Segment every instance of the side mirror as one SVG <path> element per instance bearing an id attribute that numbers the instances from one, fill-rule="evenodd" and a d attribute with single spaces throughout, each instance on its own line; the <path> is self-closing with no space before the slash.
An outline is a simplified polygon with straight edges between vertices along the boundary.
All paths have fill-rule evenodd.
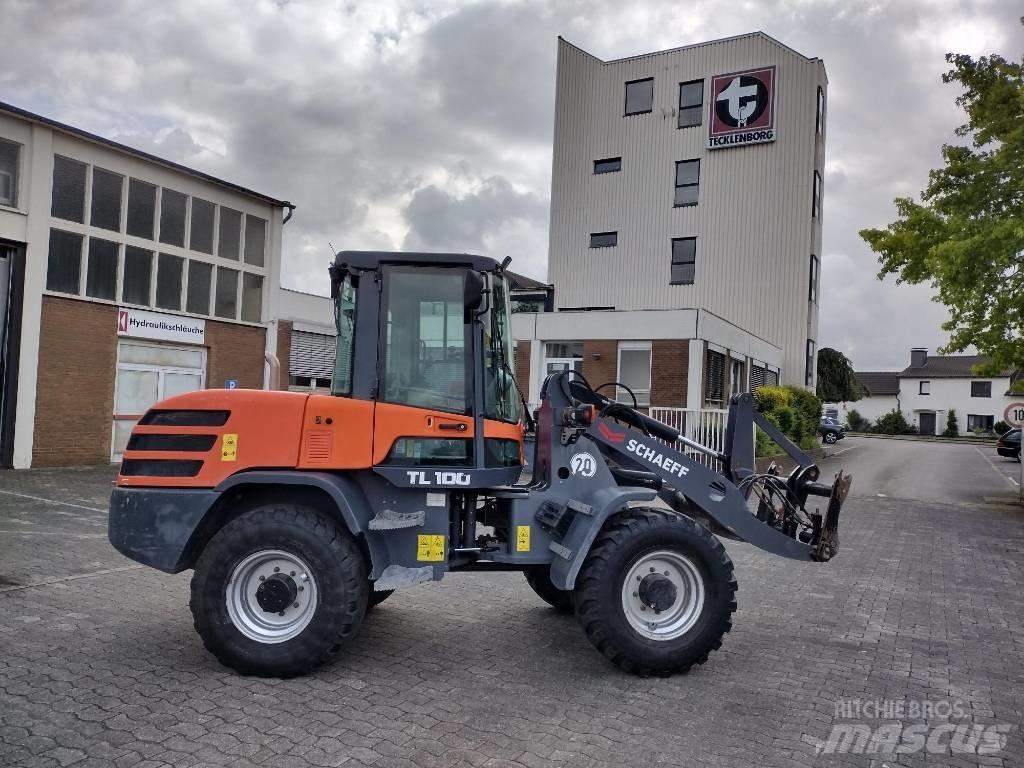
<path id="1" fill-rule="evenodd" d="M 467 312 L 472 312 L 477 310 L 482 305 L 485 287 L 482 275 L 478 272 L 469 269 L 466 273 L 464 285 L 464 307 Z"/>

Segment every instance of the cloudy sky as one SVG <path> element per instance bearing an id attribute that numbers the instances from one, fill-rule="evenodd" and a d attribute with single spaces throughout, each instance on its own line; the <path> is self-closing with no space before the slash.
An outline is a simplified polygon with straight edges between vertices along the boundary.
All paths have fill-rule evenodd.
<path id="1" fill-rule="evenodd" d="M 0 0 L 5 53 L 0 75 L 0 99 L 296 203 L 299 209 L 285 230 L 283 284 L 288 287 L 324 293 L 329 247 L 474 251 L 514 259 L 514 270 L 545 277 L 556 44 L 557 34 L 606 60 L 762 29 L 805 55 L 823 57 L 830 79 L 820 346 L 836 346 L 862 370 L 904 367 L 910 346 L 940 346 L 945 309 L 930 301 L 931 289 L 876 281 L 877 261 L 855 233 L 864 226 L 883 226 L 892 218 L 891 198 L 920 191 L 961 116 L 953 103 L 957 90 L 940 82 L 947 50 L 979 55 L 996 51 L 1018 60 L 1024 50 L 1020 0 L 763 0 L 716 2 L 589 0 L 466 2 L 458 0 L 300 0 L 173 3 Z"/>

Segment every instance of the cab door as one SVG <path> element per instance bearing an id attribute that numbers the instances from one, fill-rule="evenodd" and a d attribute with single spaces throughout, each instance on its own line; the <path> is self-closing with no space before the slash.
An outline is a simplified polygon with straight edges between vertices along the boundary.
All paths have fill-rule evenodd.
<path id="1" fill-rule="evenodd" d="M 472 321 L 465 308 L 466 269 L 391 265 L 382 268 L 381 321 L 378 361 L 378 390 L 374 421 L 373 464 L 401 467 L 468 468 L 475 466 Z"/>

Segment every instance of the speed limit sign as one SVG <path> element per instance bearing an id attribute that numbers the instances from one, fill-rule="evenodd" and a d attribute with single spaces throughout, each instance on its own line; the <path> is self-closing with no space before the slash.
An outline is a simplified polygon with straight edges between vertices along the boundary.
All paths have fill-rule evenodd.
<path id="1" fill-rule="evenodd" d="M 1004 420 L 1009 426 L 1015 428 L 1024 426 L 1024 402 L 1016 402 L 1008 405 L 1004 412 Z"/>

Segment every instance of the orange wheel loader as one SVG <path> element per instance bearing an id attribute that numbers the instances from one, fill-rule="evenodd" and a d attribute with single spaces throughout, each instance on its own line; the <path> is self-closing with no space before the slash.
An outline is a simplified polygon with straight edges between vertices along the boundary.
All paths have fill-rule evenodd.
<path id="1" fill-rule="evenodd" d="M 720 646 L 736 606 L 736 580 L 721 538 L 745 541 L 782 557 L 824 563 L 838 551 L 838 516 L 850 482 L 840 473 L 832 485 L 819 483 L 819 468 L 760 415 L 749 393 L 732 397 L 722 452 L 707 448 L 602 391 L 630 391 L 612 381 L 593 388 L 578 372 L 562 371 L 546 377 L 536 415 L 524 413 L 513 373 L 507 264 L 473 255 L 341 251 L 329 270 L 338 333 L 331 395 L 254 390 L 208 390 L 167 398 L 145 414 L 131 434 L 110 504 L 109 538 L 127 557 L 170 574 L 193 569 L 190 607 L 202 642 L 220 661 L 246 675 L 289 676 L 307 673 L 327 660 L 358 632 L 367 610 L 399 589 L 442 579 L 450 571 L 521 571 L 532 590 L 558 610 L 575 613 L 592 644 L 622 669 L 645 676 L 684 672 Z M 789 476 L 754 471 L 755 423 L 788 452 L 797 465 Z M 536 442 L 529 480 L 524 481 L 523 421 L 536 428 Z M 810 495 L 828 499 L 824 514 L 805 509 Z"/>

